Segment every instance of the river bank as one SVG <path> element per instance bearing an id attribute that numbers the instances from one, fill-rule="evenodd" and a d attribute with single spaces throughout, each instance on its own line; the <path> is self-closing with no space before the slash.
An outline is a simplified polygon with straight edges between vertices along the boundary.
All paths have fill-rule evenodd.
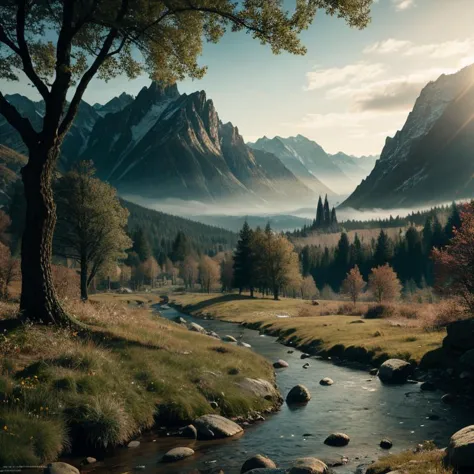
<path id="1" fill-rule="evenodd" d="M 153 427 L 167 427 L 182 426 L 209 412 L 243 420 L 262 413 L 276 410 L 281 402 L 279 395 L 268 400 L 243 389 L 240 383 L 245 379 L 264 379 L 274 384 L 274 372 L 271 364 L 262 357 L 238 347 L 225 346 L 216 339 L 196 333 L 156 316 L 147 305 L 157 302 L 155 297 L 147 295 L 127 295 L 128 302 L 123 297 L 87 303 L 68 303 L 67 311 L 88 327 L 84 334 L 52 327 L 15 324 L 16 305 L 2 303 L 0 309 L 2 336 L 0 343 L 1 366 L 0 385 L 0 465 L 38 465 L 55 459 L 63 452 L 100 458 L 115 446 L 125 445 Z"/>

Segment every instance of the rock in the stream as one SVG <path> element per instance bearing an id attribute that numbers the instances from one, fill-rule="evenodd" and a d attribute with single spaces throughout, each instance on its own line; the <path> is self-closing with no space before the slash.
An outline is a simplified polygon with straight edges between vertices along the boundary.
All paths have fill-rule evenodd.
<path id="1" fill-rule="evenodd" d="M 61 462 L 54 462 L 49 464 L 48 464 L 44 470 L 44 474 L 80 474 L 79 470 L 73 466 L 69 464 Z"/>
<path id="2" fill-rule="evenodd" d="M 240 341 L 238 343 L 239 346 L 247 348 L 251 348 L 251 345 L 247 343 Z"/>
<path id="3" fill-rule="evenodd" d="M 234 337 L 230 335 L 225 335 L 222 339 L 223 341 L 228 342 L 232 342 L 237 343 L 237 339 Z"/>
<path id="4" fill-rule="evenodd" d="M 140 442 L 138 441 L 132 441 L 128 443 L 127 447 L 130 448 L 137 448 L 140 444 Z"/>
<path id="5" fill-rule="evenodd" d="M 369 374 L 373 376 L 376 376 L 378 373 L 378 369 L 376 368 L 372 368 L 371 370 L 370 368 Z"/>
<path id="6" fill-rule="evenodd" d="M 163 456 L 162 461 L 165 462 L 176 462 L 194 455 L 194 451 L 190 448 L 186 447 L 178 447 L 170 450 Z"/>
<path id="7" fill-rule="evenodd" d="M 442 402 L 446 404 L 451 404 L 455 403 L 456 399 L 456 396 L 450 393 L 447 393 L 441 397 Z"/>
<path id="8" fill-rule="evenodd" d="M 423 382 L 420 386 L 420 390 L 425 391 L 436 391 L 436 387 L 432 382 L 426 381 L 428 382 Z"/>
<path id="9" fill-rule="evenodd" d="M 252 471 L 247 471 L 247 473 L 245 474 L 287 474 L 288 471 L 286 469 L 270 468 L 258 468 L 254 469 L 250 470 Z"/>
<path id="10" fill-rule="evenodd" d="M 311 366 L 310 365 L 309 363 L 305 363 L 302 367 L 303 369 L 307 369 Z"/>
<path id="11" fill-rule="evenodd" d="M 276 468 L 276 464 L 269 458 L 262 455 L 258 454 L 246 460 L 242 466 L 241 470 L 241 474 L 246 473 L 255 469 L 260 468 L 272 469 Z"/>
<path id="12" fill-rule="evenodd" d="M 281 359 L 280 359 L 273 363 L 273 367 L 276 368 L 285 368 L 289 367 L 289 364 L 285 361 Z"/>
<path id="13" fill-rule="evenodd" d="M 179 433 L 180 433 L 180 436 L 191 439 L 197 439 L 197 431 L 194 425 L 190 424 L 181 429 Z"/>
<path id="14" fill-rule="evenodd" d="M 297 385 L 291 389 L 286 398 L 287 403 L 291 404 L 294 403 L 296 404 L 301 403 L 307 403 L 311 399 L 311 395 L 308 389 L 303 385 Z"/>
<path id="15" fill-rule="evenodd" d="M 92 457 L 86 457 L 81 463 L 81 464 L 86 465 L 93 464 L 97 462 L 96 458 Z"/>
<path id="16" fill-rule="evenodd" d="M 222 416 L 214 414 L 210 414 L 202 416 L 197 419 L 193 423 L 197 430 L 198 435 L 198 439 L 213 439 L 230 437 L 242 432 L 243 430 L 238 424 Z"/>
<path id="17" fill-rule="evenodd" d="M 324 442 L 325 445 L 336 447 L 342 447 L 348 445 L 350 441 L 350 437 L 346 434 L 342 433 L 334 433 L 330 435 L 329 435 Z"/>
<path id="18" fill-rule="evenodd" d="M 301 354 L 300 358 L 302 359 L 306 359 L 311 357 L 311 355 L 306 353 L 302 353 L 304 354 Z"/>
<path id="19" fill-rule="evenodd" d="M 328 474 L 329 472 L 328 466 L 325 463 L 318 459 L 313 457 L 305 457 L 307 458 L 302 458 L 295 461 L 292 467 L 288 470 L 288 474 Z"/>
<path id="20" fill-rule="evenodd" d="M 452 466 L 458 469 L 462 469 L 467 472 L 474 472 L 474 425 L 471 425 L 464 428 L 457 432 L 451 437 L 447 450 L 447 458 Z"/>
<path id="21" fill-rule="evenodd" d="M 410 375 L 413 373 L 413 367 L 407 362 L 403 360 L 399 359 L 389 359 L 383 363 L 380 367 L 378 372 L 378 376 L 382 382 L 387 383 L 405 383 Z"/>
<path id="22" fill-rule="evenodd" d="M 334 381 L 330 378 L 329 377 L 325 377 L 320 381 L 320 385 L 327 386 L 333 385 L 334 383 Z"/>
<path id="23" fill-rule="evenodd" d="M 187 325 L 187 321 L 183 318 L 180 316 L 176 316 L 174 319 L 175 322 L 182 325 Z"/>
<path id="24" fill-rule="evenodd" d="M 387 450 L 391 449 L 393 445 L 392 441 L 388 439 L 382 439 L 380 443 L 380 447 Z"/>
<path id="25" fill-rule="evenodd" d="M 203 327 L 196 323 L 192 322 L 190 324 L 189 322 L 188 328 L 190 331 L 197 332 L 203 334 L 207 334 L 207 332 Z"/>
<path id="26" fill-rule="evenodd" d="M 206 332 L 207 335 L 211 337 L 213 337 L 217 339 L 220 339 L 220 337 L 216 332 L 212 331 L 210 331 Z"/>
<path id="27" fill-rule="evenodd" d="M 241 381 L 237 383 L 241 390 L 248 392 L 250 395 L 258 397 L 267 400 L 272 400 L 281 402 L 282 400 L 281 396 L 279 392 L 269 381 L 262 379 L 256 379 L 246 378 Z"/>

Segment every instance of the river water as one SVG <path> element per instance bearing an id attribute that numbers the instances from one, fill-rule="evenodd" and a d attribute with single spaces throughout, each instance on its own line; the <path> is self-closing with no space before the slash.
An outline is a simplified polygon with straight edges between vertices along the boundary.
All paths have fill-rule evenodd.
<path id="1" fill-rule="evenodd" d="M 118 449 L 93 470 L 105 472 L 123 473 L 140 467 L 141 472 L 150 473 L 184 474 L 203 470 L 220 468 L 227 474 L 237 474 L 245 460 L 252 455 L 260 453 L 270 457 L 280 467 L 289 467 L 291 461 L 300 457 L 313 456 L 326 461 L 340 460 L 343 456 L 349 458 L 349 464 L 335 468 L 336 473 L 345 474 L 354 473 L 359 465 L 368 463 L 387 453 L 378 447 L 381 439 L 387 437 L 393 441 L 394 446 L 391 452 L 397 452 L 411 447 L 424 440 L 434 440 L 437 445 L 445 446 L 453 433 L 463 427 L 474 423 L 474 412 L 466 407 L 447 406 L 440 401 L 442 392 L 421 392 L 417 384 L 393 386 L 382 385 L 377 377 L 372 377 L 366 372 L 352 369 L 314 358 L 301 360 L 301 352 L 297 350 L 289 354 L 291 349 L 276 342 L 276 338 L 260 335 L 258 331 L 251 330 L 238 325 L 215 320 L 203 320 L 190 317 L 171 308 L 159 311 L 163 317 L 173 319 L 179 315 L 221 335 L 231 335 L 251 345 L 254 351 L 272 361 L 283 359 L 289 363 L 289 368 L 277 370 L 277 383 L 283 398 L 295 384 L 302 384 L 309 388 L 313 398 L 305 407 L 291 408 L 284 404 L 278 413 L 268 416 L 266 421 L 247 427 L 243 436 L 221 441 L 201 442 L 172 437 L 163 438 L 151 433 L 143 437 L 139 449 Z M 190 446 L 197 453 L 190 459 L 174 464 L 160 464 L 160 460 L 166 451 L 177 446 Z M 350 444 L 342 449 L 324 445 L 323 440 L 332 432 L 344 432 L 351 437 Z M 336 383 L 329 387 L 320 386 L 319 381 L 324 377 L 330 377 Z M 310 362 L 310 369 L 301 368 L 305 362 Z"/>

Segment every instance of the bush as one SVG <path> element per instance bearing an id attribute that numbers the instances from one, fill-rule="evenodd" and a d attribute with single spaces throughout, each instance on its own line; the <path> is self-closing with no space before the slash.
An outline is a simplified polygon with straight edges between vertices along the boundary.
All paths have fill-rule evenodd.
<path id="1" fill-rule="evenodd" d="M 440 330 L 454 322 L 472 317 L 470 313 L 464 310 L 464 308 L 455 300 L 444 300 L 434 307 L 434 315 L 432 320 L 425 323 L 427 329 Z"/>
<path id="2" fill-rule="evenodd" d="M 366 310 L 365 308 L 351 303 L 344 303 L 339 306 L 337 310 L 337 314 L 339 315 L 356 316 L 362 316 L 365 314 Z"/>
<path id="3" fill-rule="evenodd" d="M 390 305 L 386 305 L 380 304 L 369 307 L 367 311 L 364 315 L 365 319 L 380 319 L 394 317 L 395 313 L 395 308 Z"/>

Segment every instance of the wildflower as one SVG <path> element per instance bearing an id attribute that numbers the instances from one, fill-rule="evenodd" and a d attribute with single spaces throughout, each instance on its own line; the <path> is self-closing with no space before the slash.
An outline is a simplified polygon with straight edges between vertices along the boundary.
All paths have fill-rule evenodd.
<path id="1" fill-rule="evenodd" d="M 8 429 L 7 425 L 4 425 L 3 429 L 4 431 L 8 431 Z"/>

